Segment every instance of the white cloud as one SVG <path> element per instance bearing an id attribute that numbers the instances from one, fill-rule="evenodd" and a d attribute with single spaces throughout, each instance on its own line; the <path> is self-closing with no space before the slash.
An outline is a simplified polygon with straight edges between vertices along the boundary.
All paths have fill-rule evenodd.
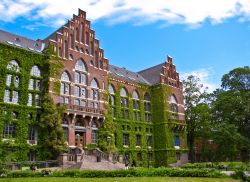
<path id="1" fill-rule="evenodd" d="M 175 23 L 187 24 L 193 26 L 208 20 L 213 23 L 220 23 L 229 18 L 238 17 L 240 21 L 246 21 L 250 20 L 250 0 L 152 0 L 77 0 L 0 0 L 0 21 L 8 22 L 14 20 L 20 16 L 28 18 L 41 19 L 50 23 L 54 23 L 55 26 L 60 23 L 60 24 L 70 18 L 73 13 L 77 13 L 77 9 L 80 8 L 86 11 L 89 19 L 92 20 L 105 19 L 112 23 L 117 23 L 127 21 L 131 21 L 137 24 L 149 23 L 159 21 L 172 24 Z"/>
<path id="2" fill-rule="evenodd" d="M 211 81 L 212 77 L 214 74 L 214 72 L 212 68 L 204 68 L 200 69 L 187 72 L 181 73 L 181 78 L 182 80 L 187 78 L 188 76 L 192 75 L 200 79 L 200 83 L 203 85 L 203 89 L 207 88 L 207 91 L 210 93 L 214 91 L 216 89 L 220 87 L 220 86 L 216 84 Z"/>

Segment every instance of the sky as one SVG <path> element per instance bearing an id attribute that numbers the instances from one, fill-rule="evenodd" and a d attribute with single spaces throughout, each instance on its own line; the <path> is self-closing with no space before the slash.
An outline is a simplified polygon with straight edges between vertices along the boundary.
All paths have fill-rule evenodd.
<path id="1" fill-rule="evenodd" d="M 100 40 L 100 45 L 105 51 L 105 57 L 109 59 L 110 63 L 134 71 L 138 71 L 161 63 L 165 61 L 168 55 L 173 57 L 177 70 L 183 78 L 191 74 L 198 76 L 203 84 L 208 87 L 210 91 L 220 87 L 221 77 L 236 67 L 250 66 L 250 0 L 137 0 L 0 0 L 0 29 L 33 39 L 42 39 L 46 37 L 65 23 L 73 14 L 77 14 L 79 8 L 87 12 L 87 19 L 91 20 L 92 26 L 96 33 L 96 38 Z"/>

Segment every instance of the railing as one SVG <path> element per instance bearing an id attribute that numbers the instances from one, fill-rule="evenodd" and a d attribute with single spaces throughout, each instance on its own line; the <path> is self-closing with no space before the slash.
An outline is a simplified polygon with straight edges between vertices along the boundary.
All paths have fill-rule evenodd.
<path id="1" fill-rule="evenodd" d="M 92 155 L 98 157 L 99 157 L 104 160 L 111 161 L 119 162 L 119 155 L 111 154 L 106 153 L 97 148 L 98 149 L 90 150 L 86 150 L 85 153 L 87 155 Z M 112 158 L 108 157 L 111 155 L 112 155 Z"/>
<path id="2" fill-rule="evenodd" d="M 77 160 L 77 156 L 74 154 L 68 154 L 67 157 L 67 161 L 74 162 L 78 161 Z"/>
<path id="3" fill-rule="evenodd" d="M 2 167 L 7 169 L 14 170 L 19 170 L 23 167 L 21 166 L 29 166 L 33 164 L 37 166 L 38 168 L 53 167 L 58 167 L 59 165 L 59 161 L 57 160 L 48 160 L 46 161 L 28 161 L 12 162 L 4 163 L 0 163 L 0 168 Z"/>
<path id="4" fill-rule="evenodd" d="M 75 105 L 71 105 L 60 103 L 58 104 L 61 106 L 66 106 L 67 109 L 75 110 L 79 111 L 88 112 L 100 114 L 104 114 L 104 111 L 99 109 L 87 107 Z"/>

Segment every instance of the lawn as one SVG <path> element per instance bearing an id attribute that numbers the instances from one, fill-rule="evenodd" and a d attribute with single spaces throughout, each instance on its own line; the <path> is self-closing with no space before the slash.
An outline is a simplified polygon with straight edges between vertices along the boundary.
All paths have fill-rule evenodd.
<path id="1" fill-rule="evenodd" d="M 234 180 L 230 178 L 193 178 L 187 177 L 183 178 L 177 177 L 138 177 L 118 178 L 70 178 L 66 177 L 62 178 L 57 178 L 53 177 L 47 178 L 43 177 L 45 178 L 11 178 L 13 179 L 8 178 L 4 179 L 0 179 L 0 182 L 239 182 L 236 180 Z"/>

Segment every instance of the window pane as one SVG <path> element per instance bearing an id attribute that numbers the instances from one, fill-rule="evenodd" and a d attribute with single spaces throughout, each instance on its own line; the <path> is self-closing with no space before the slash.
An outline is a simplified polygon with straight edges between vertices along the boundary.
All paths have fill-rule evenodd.
<path id="1" fill-rule="evenodd" d="M 13 94 L 12 103 L 17 104 L 18 102 L 18 97 L 19 99 L 18 92 L 17 91 L 13 91 Z"/>
<path id="2" fill-rule="evenodd" d="M 9 90 L 5 90 L 4 101 L 5 102 L 10 102 L 10 91 Z"/>
<path id="3" fill-rule="evenodd" d="M 6 78 L 6 85 L 9 86 L 11 85 L 11 81 L 12 75 L 8 74 Z"/>
<path id="4" fill-rule="evenodd" d="M 30 92 L 28 95 L 28 101 L 27 105 L 30 106 L 32 106 L 32 94 Z"/>
<path id="5" fill-rule="evenodd" d="M 36 90 L 39 91 L 40 91 L 40 80 L 36 80 Z"/>
<path id="6" fill-rule="evenodd" d="M 80 83 L 80 73 L 76 72 L 75 75 L 75 83 Z"/>
<path id="7" fill-rule="evenodd" d="M 33 90 L 34 88 L 34 79 L 30 79 L 29 82 L 29 90 Z"/>

